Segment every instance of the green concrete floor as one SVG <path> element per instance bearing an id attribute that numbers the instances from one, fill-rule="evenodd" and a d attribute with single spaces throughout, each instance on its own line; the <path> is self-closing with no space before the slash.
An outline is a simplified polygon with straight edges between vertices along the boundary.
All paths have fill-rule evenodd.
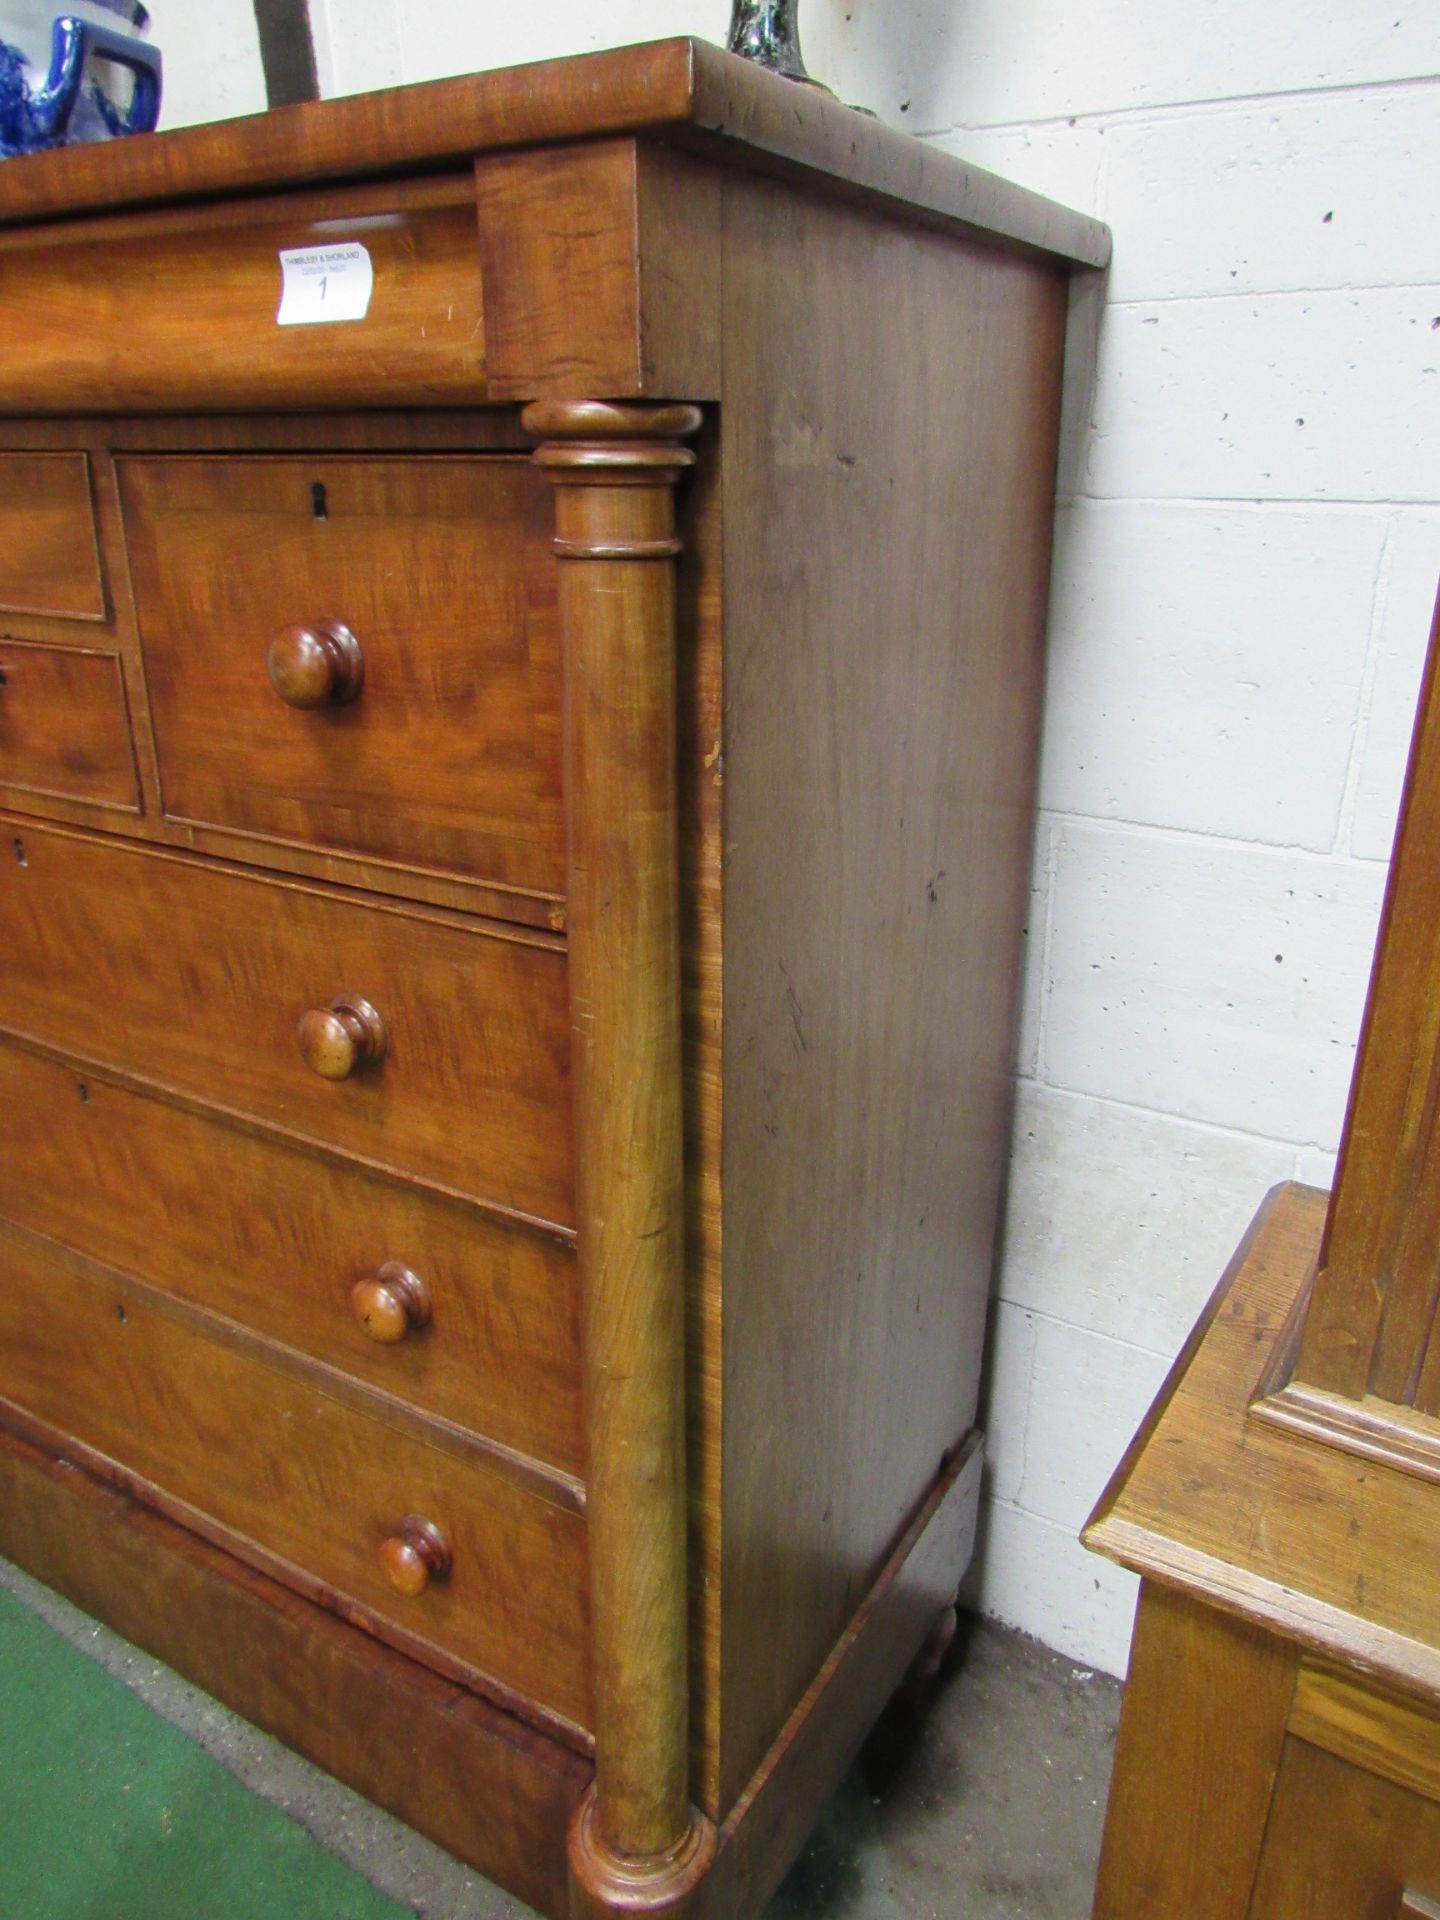
<path id="1" fill-rule="evenodd" d="M 527 1920 L 525 1908 L 5 1563 L 0 1561 L 0 1920 L 456 1920 Z M 765 1920 L 1086 1920 L 1118 1709 L 1119 1687 L 1013 1634 L 974 1624 L 963 1637 L 925 1718 L 884 1725 L 835 1798 Z"/>

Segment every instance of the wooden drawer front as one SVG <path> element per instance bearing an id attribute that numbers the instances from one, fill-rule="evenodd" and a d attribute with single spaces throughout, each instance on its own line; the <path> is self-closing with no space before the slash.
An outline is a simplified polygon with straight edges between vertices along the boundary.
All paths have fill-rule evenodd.
<path id="1" fill-rule="evenodd" d="M 485 398 L 481 291 L 473 170 L 459 175 L 191 207 L 175 206 L 93 220 L 5 227 L 0 238 L 0 414 L 241 412 L 258 408 L 470 405 Z M 370 256 L 373 286 L 362 318 L 351 307 L 349 319 L 279 325 L 283 253 L 349 244 L 363 246 Z"/>
<path id="2" fill-rule="evenodd" d="M 105 609 L 87 456 L 82 453 L 0 452 L 0 609 L 89 620 L 104 620 Z"/>
<path id="3" fill-rule="evenodd" d="M 0 635 L 0 786 L 128 811 L 138 810 L 139 794 L 118 657 L 111 653 L 31 644 Z"/>
<path id="4" fill-rule="evenodd" d="M 243 1553 L 362 1612 L 385 1636 L 478 1670 L 584 1726 L 589 1714 L 586 1666 L 584 1522 L 578 1511 L 545 1501 L 487 1468 L 482 1455 L 429 1445 L 363 1404 L 331 1398 L 303 1371 L 267 1365 L 240 1341 L 213 1333 L 202 1317 L 48 1243 L 6 1227 L 0 1230 L 0 1395 L 112 1463 Z M 379 1551 L 412 1513 L 438 1524 L 453 1550 L 453 1570 L 415 1597 L 401 1597 L 384 1576 Z"/>
<path id="5" fill-rule="evenodd" d="M 558 664 L 549 504 L 543 480 L 522 457 L 460 459 L 136 458 L 119 463 L 127 535 L 167 812 L 175 817 L 548 893 L 563 887 Z M 266 669 L 271 640 L 286 628 L 337 621 L 355 635 L 363 664 L 359 692 L 342 703 L 297 710 L 280 698 Z"/>
<path id="6" fill-rule="evenodd" d="M 474 1210 L 194 1112 L 185 1112 L 9 1045 L 0 1045 L 0 1215 L 240 1321 L 416 1405 L 574 1475 L 583 1474 L 577 1289 L 572 1251 L 543 1234 L 491 1222 Z M 366 1336 L 351 1305 L 351 1291 L 393 1261 L 418 1274 L 428 1296 L 431 1320 L 388 1346 Z"/>
<path id="7" fill-rule="evenodd" d="M 409 911 L 179 856 L 93 839 L 11 818 L 0 846 L 0 1026 L 102 1062 L 523 1214 L 565 1224 L 574 1221 L 565 956 L 543 936 L 495 933 L 481 924 Z M 338 1083 L 322 1078 L 303 1063 L 296 1043 L 297 1018 L 343 994 L 359 995 L 379 1011 L 389 1039 L 385 1057 Z"/>

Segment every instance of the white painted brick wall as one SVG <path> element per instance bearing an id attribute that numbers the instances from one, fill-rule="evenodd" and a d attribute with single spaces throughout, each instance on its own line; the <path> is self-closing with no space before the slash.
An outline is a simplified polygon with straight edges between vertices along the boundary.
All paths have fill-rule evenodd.
<path id="1" fill-rule="evenodd" d="M 1267 1186 L 1285 1176 L 1329 1183 L 1440 562 L 1440 479 L 1432 452 L 1440 419 L 1440 211 L 1431 187 L 1440 157 L 1440 9 L 1331 4 L 1155 10 L 1124 0 L 1076 10 L 1055 0 L 982 0 L 960 10 L 969 67 L 926 75 L 914 49 L 875 69 L 870 101 L 896 120 L 900 90 L 945 147 L 1106 217 L 1116 230 L 1092 420 L 1075 499 L 1059 514 L 1047 717 L 1015 1146 L 990 1379 L 991 1503 L 985 1557 L 971 1583 L 980 1604 L 1084 1660 L 1122 1670 L 1134 1582 L 1075 1551 L 1071 1536 Z"/>
<path id="2" fill-rule="evenodd" d="M 1051 623 L 1051 674 L 1020 1058 L 1022 1079 L 989 1385 L 990 1503 L 972 1590 L 984 1606 L 1088 1663 L 1123 1668 L 1134 1582 L 1081 1550 L 1074 1536 L 1265 1188 L 1280 1178 L 1330 1179 L 1440 555 L 1440 80 L 1438 0 L 1206 0 L 1182 9 L 1140 0 L 801 1 L 811 67 L 846 97 L 965 156 L 1110 220 L 1116 233 L 1091 424 L 1061 516 Z M 325 90 L 343 92 L 678 32 L 722 39 L 729 0 L 559 0 L 503 10 L 458 0 L 311 0 Z"/>
<path id="3" fill-rule="evenodd" d="M 1374 586 L 1387 531 L 1381 516 L 1350 511 L 1083 499 L 1057 516 L 1042 803 L 1048 810 L 1321 851 L 1333 848 L 1360 703 Z M 1199 768 L 1204 779 L 1177 779 L 1177 770 Z"/>
<path id="4" fill-rule="evenodd" d="M 183 4 L 183 0 L 155 0 L 150 9 L 154 22 L 152 37 L 162 54 L 164 66 L 161 127 L 170 129 L 264 111 L 266 96 L 256 20 L 251 0 L 206 0 L 206 4 Z"/>

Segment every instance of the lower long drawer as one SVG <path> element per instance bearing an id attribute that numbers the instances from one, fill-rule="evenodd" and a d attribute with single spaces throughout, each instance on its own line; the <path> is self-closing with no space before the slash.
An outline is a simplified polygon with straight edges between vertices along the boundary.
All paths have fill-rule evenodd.
<path id="1" fill-rule="evenodd" d="M 205 1114 L 182 1109 L 0 1041 L 0 1216 L 131 1273 L 438 1415 L 570 1474 L 584 1473 L 578 1290 L 571 1248 L 542 1233 L 488 1218 L 479 1210 Z M 352 1305 L 352 1292 L 393 1263 L 413 1272 L 423 1289 L 429 1319 L 386 1345 L 368 1336 Z"/>
<path id="2" fill-rule="evenodd" d="M 269 1364 L 203 1316 L 46 1240 L 0 1225 L 0 1397 L 86 1450 L 91 1461 L 209 1534 L 441 1669 L 520 1695 L 584 1729 L 590 1716 L 583 1514 L 519 1487 L 466 1448 L 423 1440 L 413 1424 L 393 1424 L 352 1390 L 343 1401 L 320 1389 L 303 1367 Z M 406 1596 L 392 1586 L 386 1565 L 413 1576 L 416 1558 L 394 1553 L 412 1515 L 437 1527 L 451 1554 L 449 1573 Z"/>

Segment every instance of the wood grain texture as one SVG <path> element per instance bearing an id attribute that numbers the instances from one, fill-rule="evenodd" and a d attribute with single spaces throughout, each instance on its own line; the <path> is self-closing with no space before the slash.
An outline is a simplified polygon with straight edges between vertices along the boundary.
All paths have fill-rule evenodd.
<path id="1" fill-rule="evenodd" d="M 565 1830 L 571 1809 L 593 1776 L 587 1760 L 495 1707 L 112 1487 L 0 1430 L 0 1552 L 243 1715 L 555 1920 L 566 1920 Z"/>
<path id="2" fill-rule="evenodd" d="M 44 420 L 14 420 L 6 445 L 88 458 L 144 809 L 101 842 L 77 830 L 76 802 L 49 798 L 6 815 L 0 923 L 17 934 L 0 1075 L 49 1117 L 52 1140 L 0 1124 L 0 1213 L 43 1235 L 41 1262 L 128 1305 L 95 1350 L 103 1372 L 138 1326 L 152 1360 L 122 1371 L 150 1412 L 85 1443 L 44 1434 L 411 1650 L 600 1754 L 570 1800 L 571 1914 L 751 1912 L 775 1884 L 844 1760 L 953 1598 L 974 1526 L 974 1376 L 998 1180 L 1029 831 L 1067 237 L 1100 259 L 1105 233 L 706 48 L 680 43 L 327 108 L 117 152 L 120 174 L 30 167 L 28 210 L 0 232 L 0 269 L 60 298 L 59 270 L 145 244 L 168 289 L 225 261 L 230 295 L 213 382 L 171 315 L 128 315 L 155 352 L 98 394 L 116 347 L 37 330 Z M 159 1447 L 161 1380 L 192 1342 L 222 1357 L 214 1422 L 323 1404 L 321 1495 L 358 1450 L 336 1436 L 384 1429 L 345 1489 L 385 1485 L 361 1573 L 301 1539 L 287 1480 L 264 1527 L 206 1511 L 190 1435 L 151 1474 L 106 1452 Z M 445 1606 L 475 1555 L 477 1528 L 446 1494 L 477 1480 L 564 1516 L 569 1625 L 527 1634 L 526 1551 L 465 1645 L 413 1635 L 396 1611 Z M 395 215 L 418 276 L 402 291 L 387 257 L 371 321 L 274 354 L 258 291 L 285 221 L 336 238 Z M 539 439 L 556 474 L 557 558 L 541 552 L 535 503 L 478 486 Z M 561 601 L 569 662 L 568 872 L 562 876 L 553 633 Z M 537 616 L 552 635 L 549 702 L 520 658 Z M 28 613 L 17 637 L 54 647 L 63 623 Z M 440 1461 L 402 1501 L 395 1460 Z M 567 999 L 581 1055 L 576 1162 Z M 696 472 L 675 450 L 707 399 Z M 341 701 L 323 637 L 347 631 Z M 45 195 L 64 174 L 68 221 L 47 225 Z M 588 1437 L 576 1430 L 583 1304 Z"/>
<path id="3" fill-rule="evenodd" d="M 1392 1920 L 1427 1914 L 1425 1895 L 1440 1892 L 1440 1808 L 1295 1739 L 1287 1741 L 1251 1913 L 1259 1920 Z"/>
<path id="4" fill-rule="evenodd" d="M 718 398 L 721 384 L 718 301 L 720 173 L 673 148 L 623 139 L 481 157 L 475 166 L 480 248 L 484 279 L 487 385 L 492 398 L 684 395 L 696 400 Z"/>
<path id="5" fill-rule="evenodd" d="M 578 398 L 639 392 L 637 241 L 634 196 L 635 142 L 603 141 L 576 148 L 557 148 L 481 157 L 475 170 L 480 252 L 485 293 L 486 354 L 497 374 L 496 398 L 526 397 L 552 388 Z"/>
<path id="6" fill-rule="evenodd" d="M 563 886 L 558 647 L 546 488 L 525 460 L 130 458 L 118 462 L 129 557 L 167 815 L 245 833 L 366 854 L 401 867 L 427 867 L 555 897 Z M 313 711 L 288 711 L 267 674 L 267 647 L 292 622 L 338 620 L 354 635 L 363 657 L 363 683 L 352 700 Z"/>
<path id="7" fill-rule="evenodd" d="M 452 407 L 420 412 L 325 411 L 315 407 L 231 415 L 164 416 L 125 414 L 95 418 L 64 416 L 6 419 L 3 439 L 14 450 L 87 450 L 98 446 L 105 461 L 113 451 L 173 455 L 181 453 L 431 453 L 472 454 L 530 451 L 534 442 L 521 428 L 518 410 L 506 409 Z"/>
<path id="8" fill-rule="evenodd" d="M 1422 1915 L 1440 1880 L 1440 1655 L 1431 1572 L 1440 1436 L 1420 1389 L 1435 1304 L 1434 1262 L 1440 1243 L 1440 1074 L 1434 986 L 1437 921 L 1434 896 L 1440 845 L 1440 705 L 1436 701 L 1437 615 L 1334 1196 L 1279 1188 L 1256 1221 L 1096 1511 L 1086 1539 L 1148 1576 L 1177 1583 L 1219 1668 L 1207 1691 L 1222 1700 L 1215 1740 L 1180 1796 L 1172 1792 L 1162 1750 L 1176 1739 L 1176 1661 L 1142 1694 L 1133 1675 L 1122 1720 L 1097 1915 L 1143 1913 L 1130 1894 L 1146 1833 L 1161 1833 L 1182 1895 L 1155 1910 L 1214 1911 L 1214 1900 L 1182 1880 L 1249 1882 L 1256 1822 L 1198 1841 L 1184 1830 L 1181 1807 L 1221 1800 L 1257 1746 L 1245 1703 L 1256 1695 L 1234 1636 L 1259 1634 L 1300 1662 L 1280 1767 L 1265 1807 L 1264 1841 L 1252 1897 L 1224 1909 L 1266 1920 Z M 1155 1753 L 1127 1728 L 1154 1727 Z"/>
<path id="9" fill-rule="evenodd" d="M 1218 1305 L 1184 1375 L 1163 1389 L 1142 1445 L 1130 1453 L 1085 1530 L 1086 1543 L 1157 1581 L 1182 1588 L 1223 1612 L 1239 1615 L 1324 1657 L 1359 1664 L 1405 1692 L 1440 1691 L 1440 1657 L 1433 1603 L 1431 1518 L 1411 1474 L 1301 1439 L 1256 1417 L 1251 1405 L 1315 1261 L 1326 1209 L 1325 1193 L 1288 1184 L 1278 1190 L 1227 1276 Z"/>
<path id="10" fill-rule="evenodd" d="M 516 415 L 507 410 L 437 411 L 431 415 L 337 413 L 326 416 L 257 415 L 240 420 L 130 417 L 110 422 L 10 420 L 5 437 L 13 449 L 38 450 L 48 447 L 84 453 L 88 459 L 107 575 L 114 584 L 113 624 L 106 637 L 118 651 L 132 723 L 144 812 L 106 815 L 107 831 L 272 867 L 555 931 L 563 929 L 563 902 L 556 895 L 491 885 L 472 873 L 446 874 L 220 828 L 165 818 L 161 806 L 157 758 L 136 615 L 130 591 L 116 470 L 125 454 L 300 452 L 326 461 L 343 452 L 431 454 L 530 450 Z M 98 644 L 98 636 L 67 621 L 30 614 L 6 614 L 0 627 L 21 639 L 53 645 Z M 11 805 L 81 827 L 95 822 L 88 803 L 15 791 Z"/>
<path id="11" fill-rule="evenodd" d="M 1254 1419 L 1343 1449 L 1364 1458 L 1399 1467 L 1433 1484 L 1440 1483 L 1440 1423 L 1429 1413 L 1369 1394 L 1356 1399 L 1308 1386 L 1292 1379 L 1277 1387 L 1268 1382 L 1252 1410 Z"/>
<path id="12" fill-rule="evenodd" d="M 587 404 L 531 406 L 524 423 L 543 440 L 535 459 L 553 487 L 564 660 L 570 989 L 577 1157 L 577 1250 L 581 1276 L 588 1468 L 596 1759 L 594 1818 L 571 1830 L 572 1877 L 599 1898 L 652 1862 L 651 1890 L 673 1893 L 696 1859 L 688 1779 L 684 1362 L 685 1282 L 678 837 L 674 486 L 695 457 L 678 443 L 701 423 L 696 407 L 627 408 Z"/>
<path id="13" fill-rule="evenodd" d="M 482 1455 L 428 1446 L 388 1417 L 385 1403 L 334 1399 L 324 1379 L 265 1365 L 254 1348 L 197 1314 L 175 1312 L 165 1298 L 46 1239 L 0 1226 L 0 1343 L 5 1354 L 3 1399 L 12 1408 L 85 1449 L 93 1464 L 241 1554 L 411 1651 L 520 1693 L 583 1729 L 590 1719 L 584 1519 L 490 1471 Z M 454 1569 L 412 1603 L 399 1603 L 381 1565 L 381 1547 L 412 1511 L 435 1520 L 454 1544 Z"/>
<path id="14" fill-rule="evenodd" d="M 468 172 L 455 178 L 208 207 L 192 212 L 173 209 L 61 226 L 0 230 L 0 330 L 10 345 L 0 365 L 0 410 L 30 414 L 182 409 L 201 412 L 289 405 L 446 406 L 485 398 L 480 275 L 474 240 L 473 190 Z M 281 288 L 280 251 L 353 241 L 371 253 L 375 282 L 366 316 L 353 322 L 277 326 Z"/>
<path id="15" fill-rule="evenodd" d="M 216 1107 L 252 1115 L 294 1135 L 330 1144 L 528 1218 L 571 1224 L 573 1204 L 565 955 L 543 938 L 415 912 L 12 819 L 0 822 L 0 922 L 6 927 L 6 984 L 0 1028 L 175 1086 Z M 325 1005 L 338 992 L 359 992 L 381 1011 L 390 1038 L 384 1063 L 333 1086 L 306 1069 L 295 1041 L 296 1022 L 307 1008 Z"/>
<path id="16" fill-rule="evenodd" d="M 1147 1580 L 1141 1591 L 1093 1911 L 1094 1920 L 1166 1920 L 1191 1913 L 1209 1920 L 1246 1920 L 1299 1662 L 1294 1646 Z"/>
<path id="17" fill-rule="evenodd" d="M 139 790 L 126 701 L 117 654 L 97 650 L 36 645 L 0 634 L 0 788 L 36 799 L 62 797 L 87 807 L 138 812 Z"/>
<path id="18" fill-rule="evenodd" d="M 820 91 L 807 91 L 703 42 L 683 38 L 274 111 L 264 116 L 125 141 L 97 152 L 78 147 L 25 158 L 0 176 L 0 222 L 34 220 L 55 212 L 130 205 L 332 179 L 386 175 L 466 162 L 477 152 L 649 130 L 662 131 L 734 166 L 800 173 L 901 216 L 997 235 L 1007 242 L 1081 265 L 1104 267 L 1111 253 L 1108 229 L 847 108 Z"/>
<path id="19" fill-rule="evenodd" d="M 93 621 L 105 620 L 106 609 L 87 459 L 83 452 L 0 452 L 0 611 L 19 611 Z"/>
<path id="20" fill-rule="evenodd" d="M 723 521 L 718 418 L 711 412 L 695 440 L 697 464 L 677 503 L 682 550 L 677 563 L 678 850 L 679 854 L 684 1106 L 686 1327 L 686 1447 L 689 1512 L 687 1555 L 689 1586 L 691 1788 L 694 1799 L 713 1820 L 719 1813 L 722 1504 L 723 1226 L 721 1199 L 723 1138 L 722 1036 L 723 1032 Z"/>
<path id="21" fill-rule="evenodd" d="M 1440 612 L 1437 606 L 1377 951 L 1320 1269 L 1308 1309 L 1296 1373 L 1297 1384 L 1359 1400 L 1366 1395 L 1440 1412 L 1440 1357 L 1429 1362 L 1431 1378 L 1422 1383 L 1440 1289 L 1440 1004 L 1433 990 L 1433 960 L 1440 931 Z"/>
<path id="22" fill-rule="evenodd" d="M 272 1138 L 130 1092 L 105 1077 L 0 1045 L 0 1215 L 263 1333 L 409 1404 L 574 1475 L 583 1474 L 578 1293 L 571 1248 L 550 1236 L 494 1223 L 472 1209 L 427 1193 L 406 1181 L 378 1178 L 338 1159 L 299 1151 Z M 350 1306 L 351 1289 L 395 1259 L 419 1272 L 429 1295 L 431 1321 L 417 1336 L 385 1349 L 366 1337 Z"/>
<path id="23" fill-rule="evenodd" d="M 973 1419 L 1000 1178 L 1007 1149 L 1015 1006 L 1031 832 L 1066 292 L 1058 274 L 739 176 L 726 183 L 724 269 L 725 810 L 724 1137 L 724 1528 L 720 1806 L 728 1807 L 819 1668 L 892 1548 L 897 1527 Z"/>
<path id="24" fill-rule="evenodd" d="M 709 1914 L 758 1917 L 776 1890 L 881 1711 L 899 1687 L 940 1612 L 950 1608 L 973 1547 L 979 1506 L 982 1454 L 979 1433 L 972 1433 L 947 1463 L 906 1528 L 876 1582 L 757 1771 L 740 1795 L 722 1828 Z"/>
<path id="25" fill-rule="evenodd" d="M 1411 1699 L 1378 1686 L 1367 1676 L 1307 1656 L 1301 1663 L 1288 1723 L 1289 1733 L 1346 1761 L 1440 1805 L 1440 1701 Z"/>

